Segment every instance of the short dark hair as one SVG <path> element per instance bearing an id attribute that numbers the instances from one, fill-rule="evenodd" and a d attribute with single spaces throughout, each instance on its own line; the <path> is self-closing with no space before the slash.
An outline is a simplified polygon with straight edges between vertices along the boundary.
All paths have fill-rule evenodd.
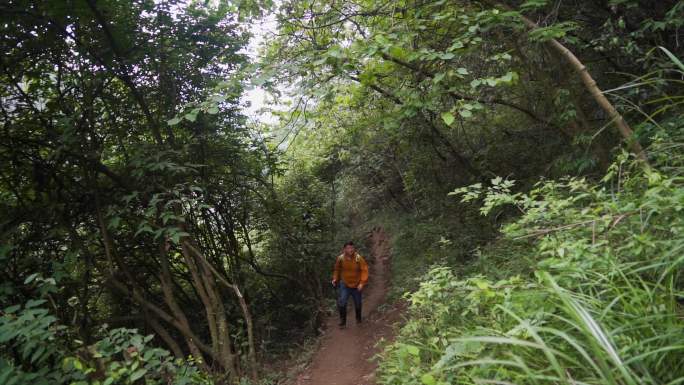
<path id="1" fill-rule="evenodd" d="M 355 246 L 354 242 L 353 241 L 349 241 L 345 243 L 343 247 L 350 246 Z"/>

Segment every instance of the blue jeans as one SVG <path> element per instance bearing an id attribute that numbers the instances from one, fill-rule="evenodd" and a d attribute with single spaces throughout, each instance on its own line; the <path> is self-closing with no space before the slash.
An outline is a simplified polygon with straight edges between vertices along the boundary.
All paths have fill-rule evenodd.
<path id="1" fill-rule="evenodd" d="M 353 288 L 347 287 L 343 281 L 340 281 L 339 287 L 338 306 L 342 322 L 346 322 L 346 312 L 348 300 L 351 295 L 354 302 L 355 308 L 355 313 L 357 321 L 361 321 L 362 301 L 362 294 L 357 288 Z"/>

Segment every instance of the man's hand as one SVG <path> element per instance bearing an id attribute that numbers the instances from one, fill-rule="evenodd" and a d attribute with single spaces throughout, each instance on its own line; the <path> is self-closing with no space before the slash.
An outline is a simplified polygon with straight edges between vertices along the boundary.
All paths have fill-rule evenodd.
<path id="1" fill-rule="evenodd" d="M 360 284 L 357 286 L 357 290 L 360 292 L 363 290 L 364 286 L 363 284 Z"/>
<path id="2" fill-rule="evenodd" d="M 333 279 L 331 282 L 331 283 L 333 287 L 337 287 L 337 280 Z"/>

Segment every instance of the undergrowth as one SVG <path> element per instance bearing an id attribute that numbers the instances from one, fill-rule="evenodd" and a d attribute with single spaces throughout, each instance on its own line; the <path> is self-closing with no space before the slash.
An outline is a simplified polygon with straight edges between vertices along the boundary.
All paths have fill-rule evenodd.
<path id="1" fill-rule="evenodd" d="M 476 251 L 476 260 L 459 274 L 446 264 L 438 265 L 425 274 L 418 291 L 407 295 L 410 304 L 407 323 L 401 328 L 397 341 L 383 352 L 379 373 L 381 384 L 556 384 L 676 384 L 684 381 L 684 368 L 681 364 L 684 339 L 680 300 L 682 295 L 681 267 L 684 262 L 684 184 L 681 165 L 673 164 L 671 155 L 653 168 L 647 168 L 623 154 L 599 183 L 577 178 L 540 182 L 528 193 L 512 193 L 513 182 L 496 178 L 488 188 L 479 184 L 454 191 L 465 202 L 480 202 L 485 216 L 501 207 L 513 205 L 522 215 L 502 228 L 503 239 Z M 681 147 L 669 143 L 668 151 Z M 651 149 L 658 158 L 657 144 Z"/>
<path id="2" fill-rule="evenodd" d="M 391 283 L 388 294 L 388 302 L 394 302 L 402 298 L 404 293 L 415 291 L 432 265 L 439 263 L 452 266 L 466 266 L 465 262 L 469 257 L 473 245 L 478 243 L 472 239 L 480 232 L 480 227 L 465 228 L 457 225 L 444 218 L 422 217 L 414 213 L 402 212 L 385 212 L 373 217 L 373 223 L 379 223 L 391 237 L 390 242 L 392 246 Z"/>

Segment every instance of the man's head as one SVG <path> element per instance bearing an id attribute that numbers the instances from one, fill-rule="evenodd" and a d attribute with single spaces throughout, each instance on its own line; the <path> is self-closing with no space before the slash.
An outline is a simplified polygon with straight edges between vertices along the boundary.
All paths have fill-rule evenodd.
<path id="1" fill-rule="evenodd" d="M 351 241 L 349 241 L 345 243 L 343 249 L 345 255 L 350 256 L 354 255 L 356 251 L 354 243 Z"/>

